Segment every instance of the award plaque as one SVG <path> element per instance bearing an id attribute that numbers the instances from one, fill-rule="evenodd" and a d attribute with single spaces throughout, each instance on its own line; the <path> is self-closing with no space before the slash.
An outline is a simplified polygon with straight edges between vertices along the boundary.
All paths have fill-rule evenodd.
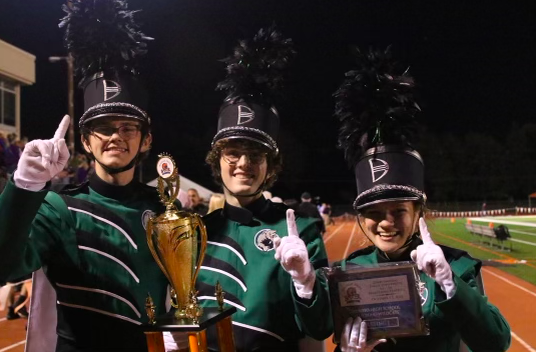
<path id="1" fill-rule="evenodd" d="M 345 322 L 350 318 L 360 317 L 367 323 L 368 331 L 367 339 L 428 335 L 429 331 L 423 316 L 419 289 L 422 284 L 419 279 L 419 274 L 416 266 L 413 262 L 382 263 L 374 266 L 359 266 L 348 263 L 345 269 L 338 267 L 326 269 L 329 286 L 335 332 L 334 341 L 338 344 Z"/>

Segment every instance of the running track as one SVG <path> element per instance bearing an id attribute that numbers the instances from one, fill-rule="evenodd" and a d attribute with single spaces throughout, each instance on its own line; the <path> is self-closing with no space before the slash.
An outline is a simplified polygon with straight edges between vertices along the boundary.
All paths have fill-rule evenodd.
<path id="1" fill-rule="evenodd" d="M 512 344 L 509 352 L 536 352 L 536 334 L 534 333 L 536 324 L 536 286 L 535 286 L 493 267 L 483 267 L 483 274 L 486 293 L 492 303 L 498 306 L 512 328 Z M 340 220 L 334 225 L 329 226 L 324 238 L 330 262 L 342 259 L 354 251 L 367 245 L 367 241 L 354 221 L 344 221 Z M 10 321 L 4 320 L 5 312 L 0 312 L 0 352 L 24 352 L 24 346 L 25 332 L 24 328 L 26 321 L 21 319 Z M 435 242 L 441 243 L 442 234 L 432 233 Z M 333 346 L 329 340 L 325 342 L 328 352 L 333 351 Z"/>

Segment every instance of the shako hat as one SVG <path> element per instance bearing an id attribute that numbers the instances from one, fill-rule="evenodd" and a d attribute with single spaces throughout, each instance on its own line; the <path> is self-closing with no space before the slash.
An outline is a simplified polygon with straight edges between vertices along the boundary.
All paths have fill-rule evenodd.
<path id="1" fill-rule="evenodd" d="M 243 40 L 235 47 L 233 55 L 222 60 L 226 65 L 227 77 L 217 85 L 217 89 L 225 91 L 227 95 L 219 111 L 217 132 L 212 141 L 213 146 L 218 140 L 240 138 L 252 140 L 265 146 L 277 154 L 278 152 L 277 139 L 279 128 L 279 115 L 275 105 L 281 96 L 285 72 L 295 54 L 292 40 L 283 38 L 282 34 L 273 25 L 268 28 L 260 29 L 251 41 Z"/>
<path id="2" fill-rule="evenodd" d="M 419 152 L 411 145 L 417 133 L 418 126 L 414 117 L 420 110 L 412 95 L 415 85 L 413 78 L 409 74 L 409 69 L 399 70 L 397 63 L 392 60 L 390 46 L 384 51 L 370 50 L 367 54 L 355 49 L 356 67 L 345 74 L 345 81 L 334 94 L 336 100 L 335 115 L 340 122 L 338 145 L 344 151 L 346 159 L 355 172 L 357 188 L 357 197 L 354 202 L 354 208 L 358 210 L 377 203 L 392 201 L 427 201 L 424 189 L 424 164 Z"/>
<path id="3" fill-rule="evenodd" d="M 139 26 L 134 20 L 134 14 L 139 11 L 129 11 L 127 2 L 123 0 L 70 0 L 68 4 L 62 7 L 67 14 L 61 21 L 59 26 L 65 28 L 64 42 L 67 49 L 74 59 L 75 73 L 80 80 L 79 86 L 84 92 L 84 113 L 78 122 L 81 129 L 95 119 L 118 116 L 136 119 L 142 122 L 142 126 L 147 130 L 151 122 L 150 118 L 146 112 L 147 104 L 147 93 L 143 85 L 140 81 L 138 69 L 139 63 L 139 58 L 148 52 L 146 41 L 153 39 L 146 36 L 139 30 Z"/>

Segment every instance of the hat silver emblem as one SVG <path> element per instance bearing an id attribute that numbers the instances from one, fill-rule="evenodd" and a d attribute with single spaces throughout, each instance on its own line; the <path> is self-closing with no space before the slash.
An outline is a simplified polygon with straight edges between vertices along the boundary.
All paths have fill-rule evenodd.
<path id="1" fill-rule="evenodd" d="M 369 159 L 369 164 L 371 169 L 372 179 L 373 182 L 377 182 L 387 174 L 389 170 L 389 164 L 384 160 L 377 158 L 373 159 Z"/>
<path id="2" fill-rule="evenodd" d="M 246 106 L 242 105 L 238 105 L 238 118 L 237 125 L 241 125 L 249 122 L 253 120 L 255 117 L 253 110 Z"/>
<path id="3" fill-rule="evenodd" d="M 120 94 L 121 92 L 121 87 L 117 82 L 109 80 L 105 80 L 103 81 L 104 91 L 104 101 L 107 101 L 114 98 Z"/>

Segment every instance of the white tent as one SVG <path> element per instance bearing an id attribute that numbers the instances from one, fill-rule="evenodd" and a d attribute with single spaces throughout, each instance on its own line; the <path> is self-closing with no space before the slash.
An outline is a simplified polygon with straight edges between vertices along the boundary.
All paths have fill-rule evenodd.
<path id="1" fill-rule="evenodd" d="M 200 185 L 185 177 L 181 175 L 180 178 L 180 189 L 185 192 L 186 192 L 191 188 L 195 188 L 198 192 L 200 197 L 204 199 L 205 202 L 208 202 L 211 196 L 214 192 Z M 156 187 L 157 185 L 157 179 L 155 179 L 147 183 L 149 186 Z"/>

